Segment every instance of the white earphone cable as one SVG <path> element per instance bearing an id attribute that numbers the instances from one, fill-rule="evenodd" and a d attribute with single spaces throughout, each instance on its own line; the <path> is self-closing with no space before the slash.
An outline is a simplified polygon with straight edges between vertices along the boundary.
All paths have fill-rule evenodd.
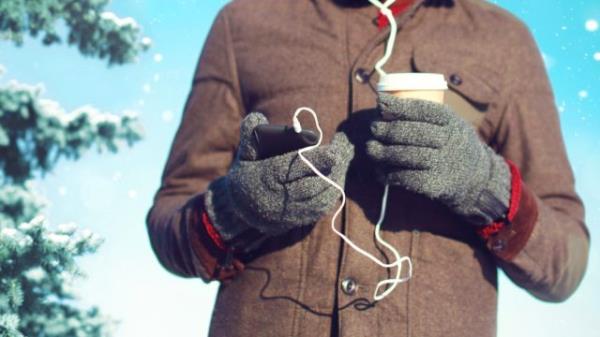
<path id="1" fill-rule="evenodd" d="M 319 138 L 316 144 L 298 150 L 298 155 L 305 164 L 310 167 L 313 172 L 341 192 L 342 196 L 342 201 L 339 207 L 334 214 L 331 221 L 331 229 L 349 245 L 358 252 L 382 267 L 386 268 L 397 267 L 397 272 L 395 278 L 381 281 L 376 286 L 373 297 L 377 301 L 382 299 L 392 292 L 397 285 L 407 281 L 412 277 L 412 263 L 409 257 L 401 257 L 397 250 L 391 245 L 382 239 L 380 232 L 381 226 L 385 218 L 389 188 L 389 184 L 385 184 L 380 216 L 376 225 L 375 234 L 377 240 L 394 254 L 395 261 L 391 263 L 384 262 L 358 246 L 342 233 L 335 228 L 335 220 L 343 209 L 346 202 L 346 197 L 344 189 L 335 182 L 321 173 L 310 161 L 306 159 L 303 153 L 319 147 L 322 141 L 323 133 L 318 121 L 317 115 L 311 108 L 305 107 L 301 107 L 294 112 L 293 121 L 294 128 L 298 133 L 302 130 L 297 116 L 303 111 L 308 111 L 313 117 L 319 134 Z M 402 263 L 408 262 L 408 276 L 402 278 Z M 387 288 L 381 295 L 378 294 L 379 288 L 390 283 L 391 287 Z"/>
<path id="2" fill-rule="evenodd" d="M 401 257 L 397 250 L 383 239 L 380 233 L 380 229 L 386 215 L 389 187 L 389 183 L 386 182 L 382 202 L 380 218 L 377 223 L 375 233 L 377 241 L 393 252 L 397 260 L 392 265 L 398 264 L 397 274 L 395 279 L 390 279 L 379 282 L 375 291 L 374 299 L 381 299 L 388 295 L 398 284 L 409 280 L 412 276 L 412 262 L 409 256 Z M 388 8 L 397 0 L 386 0 L 383 4 L 377 0 L 368 0 L 379 9 L 381 13 L 385 15 L 390 26 L 390 34 L 386 46 L 384 56 L 376 63 L 375 68 L 381 78 L 387 74 L 382 68 L 388 61 L 392 54 L 397 34 L 398 27 L 392 11 Z M 408 264 L 408 276 L 401 279 L 402 264 L 405 260 Z M 378 297 L 377 292 L 380 286 L 385 284 L 393 284 L 383 294 Z"/>
<path id="3" fill-rule="evenodd" d="M 396 39 L 397 31 L 397 24 L 394 17 L 393 13 L 388 7 L 397 0 L 388 0 L 383 4 L 376 0 L 369 0 L 370 3 L 379 8 L 380 12 L 386 16 L 389 22 L 390 26 L 390 35 L 388 39 L 386 47 L 384 56 L 376 63 L 375 68 L 381 77 L 387 74 L 382 68 L 385 63 L 387 63 L 392 54 L 394 45 Z"/>
<path id="4" fill-rule="evenodd" d="M 387 203 L 389 192 L 389 183 L 386 183 L 383 194 L 380 215 L 375 230 L 375 234 L 376 240 L 392 252 L 396 260 L 391 263 L 386 263 L 359 247 L 335 227 L 335 220 L 343 209 L 346 202 L 346 197 L 344 189 L 334 181 L 324 175 L 309 161 L 304 157 L 303 153 L 319 147 L 322 141 L 323 133 L 320 127 L 316 113 L 311 109 L 307 107 L 301 107 L 294 112 L 293 121 L 293 127 L 296 132 L 301 132 L 302 128 L 298 119 L 298 115 L 303 111 L 308 111 L 313 116 L 319 135 L 319 141 L 314 145 L 298 150 L 298 155 L 305 164 L 309 166 L 314 173 L 341 192 L 342 196 L 342 201 L 340 206 L 333 215 L 331 222 L 331 226 L 332 230 L 354 249 L 380 266 L 386 268 L 397 267 L 397 272 L 395 278 L 383 280 L 378 283 L 375 289 L 373 297 L 375 301 L 379 301 L 391 293 L 399 283 L 407 282 L 412 276 L 412 272 L 413 268 L 411 259 L 407 256 L 402 257 L 394 247 L 383 239 L 380 232 L 384 221 L 387 208 Z M 388 0 L 382 3 L 377 0 L 368 0 L 374 5 L 379 8 L 380 12 L 386 16 L 390 25 L 390 35 L 387 42 L 384 56 L 376 63 L 375 68 L 381 78 L 386 75 L 383 67 L 392 55 L 394 45 L 397 34 L 397 25 L 393 13 L 388 7 L 397 0 Z M 402 277 L 402 266 L 405 261 L 408 265 L 408 276 Z M 385 285 L 392 285 L 381 294 L 378 294 L 380 288 Z"/>

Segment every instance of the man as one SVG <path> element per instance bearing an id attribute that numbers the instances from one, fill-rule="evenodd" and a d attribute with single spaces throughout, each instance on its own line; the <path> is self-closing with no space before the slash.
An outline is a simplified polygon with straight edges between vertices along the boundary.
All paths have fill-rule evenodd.
<path id="1" fill-rule="evenodd" d="M 563 301 L 575 291 L 585 272 L 590 237 L 583 221 L 583 206 L 574 189 L 573 175 L 565 153 L 552 93 L 538 49 L 524 24 L 490 3 L 473 0 L 439 1 L 397 1 L 393 8 L 399 28 L 394 54 L 385 69 L 391 72 L 432 72 L 445 74 L 450 86 L 446 105 L 381 97 L 373 89 L 379 78 L 372 68 L 383 53 L 390 26 L 367 1 L 301 0 L 236 0 L 221 10 L 207 39 L 194 78 L 192 90 L 164 172 L 163 180 L 147 219 L 151 242 L 162 265 L 180 276 L 221 281 L 210 328 L 210 336 L 494 336 L 496 332 L 497 269 L 501 267 L 513 282 L 543 301 Z M 332 179 L 344 185 L 348 200 L 342 217 L 335 224 L 359 246 L 384 259 L 388 254 L 374 243 L 373 231 L 379 212 L 384 180 L 392 184 L 383 231 L 385 239 L 413 261 L 413 277 L 380 302 L 370 299 L 377 283 L 391 274 L 344 245 L 329 226 L 339 195 L 306 168 L 293 152 L 261 160 L 251 136 L 255 126 L 267 123 L 290 125 L 293 111 L 307 105 L 317 112 L 326 138 L 309 159 Z M 379 117 L 385 112 L 393 116 L 391 121 Z M 301 125 L 311 126 L 308 117 Z"/>

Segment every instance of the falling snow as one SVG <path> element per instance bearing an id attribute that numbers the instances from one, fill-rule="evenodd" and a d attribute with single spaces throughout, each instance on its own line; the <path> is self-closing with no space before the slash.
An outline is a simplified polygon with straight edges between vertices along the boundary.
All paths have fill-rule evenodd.
<path id="1" fill-rule="evenodd" d="M 552 68 L 555 64 L 556 62 L 554 58 L 545 53 L 542 53 L 542 57 L 545 65 L 547 69 L 548 69 Z"/>
<path id="2" fill-rule="evenodd" d="M 170 110 L 165 110 L 164 112 L 163 110 L 162 117 L 163 121 L 168 122 L 172 121 L 173 117 L 173 112 Z"/>
<path id="3" fill-rule="evenodd" d="M 578 95 L 580 99 L 584 99 L 588 97 L 588 91 L 584 90 L 580 90 L 582 91 L 579 91 Z"/>
<path id="4" fill-rule="evenodd" d="M 594 19 L 590 19 L 585 22 L 585 27 L 587 31 L 591 32 L 595 32 L 599 28 L 599 24 L 597 20 Z"/>
<path id="5" fill-rule="evenodd" d="M 67 194 L 67 188 L 64 186 L 60 186 L 58 189 L 58 191 L 59 195 L 64 196 Z"/>
<path id="6" fill-rule="evenodd" d="M 112 180 L 116 182 L 117 181 L 121 180 L 122 176 L 122 172 L 118 171 L 116 171 L 113 173 Z"/>
<path id="7" fill-rule="evenodd" d="M 137 191 L 133 189 L 130 189 L 127 194 L 129 198 L 134 199 L 137 197 Z"/>
<path id="8" fill-rule="evenodd" d="M 557 107 L 559 112 L 562 113 L 566 110 L 566 102 L 564 101 L 559 102 L 561 103 L 557 103 Z"/>
<path id="9" fill-rule="evenodd" d="M 155 53 L 153 58 L 155 62 L 160 63 L 163 59 L 163 55 L 159 53 Z"/>

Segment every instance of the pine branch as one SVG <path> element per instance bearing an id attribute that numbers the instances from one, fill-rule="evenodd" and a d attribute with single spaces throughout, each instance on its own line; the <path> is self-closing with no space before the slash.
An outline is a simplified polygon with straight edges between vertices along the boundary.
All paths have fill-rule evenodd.
<path id="1" fill-rule="evenodd" d="M 146 37 L 142 38 L 140 34 L 140 28 L 136 21 L 130 17 L 120 18 L 111 12 L 104 10 L 109 1 L 105 0 L 40 0 L 36 1 L 24 0 L 1 0 L 0 5 L 0 39 L 12 41 L 18 46 L 22 45 L 27 34 L 33 37 L 42 36 L 42 42 L 46 45 L 52 45 L 62 43 L 65 38 L 60 36 L 57 27 L 63 24 L 67 27 L 66 39 L 68 44 L 76 46 L 82 55 L 102 59 L 107 59 L 109 65 L 117 65 L 133 62 L 139 53 L 150 48 L 151 40 Z"/>

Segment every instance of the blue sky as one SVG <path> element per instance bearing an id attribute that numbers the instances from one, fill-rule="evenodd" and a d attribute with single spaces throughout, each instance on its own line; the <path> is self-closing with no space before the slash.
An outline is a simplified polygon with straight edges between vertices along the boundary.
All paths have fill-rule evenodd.
<path id="1" fill-rule="evenodd" d="M 139 112 L 146 131 L 146 138 L 131 149 L 126 148 L 116 155 L 91 152 L 79 162 L 62 162 L 38 187 L 51 202 L 47 212 L 52 223 L 75 222 L 98 233 L 107 240 L 98 253 L 80 260 L 89 277 L 79 283 L 80 294 L 86 303 L 95 304 L 121 322 L 116 336 L 202 336 L 206 333 L 217 287 L 215 283 L 206 285 L 199 280 L 178 278 L 167 273 L 158 264 L 149 246 L 144 221 L 153 196 L 190 87 L 191 77 L 206 34 L 216 13 L 227 2 L 222 0 L 179 0 L 169 1 L 147 0 L 131 0 L 113 2 L 108 8 L 120 16 L 133 16 L 141 25 L 145 34 L 153 39 L 153 47 L 136 64 L 108 69 L 102 61 L 83 58 L 73 48 L 63 47 L 44 48 L 36 41 L 28 40 L 22 49 L 3 42 L 0 46 L 0 63 L 8 70 L 0 79 L 0 84 L 12 79 L 31 84 L 44 83 L 44 97 L 58 101 L 67 111 L 90 103 L 103 111 L 120 112 L 134 110 Z M 597 178 L 600 167 L 598 130 L 600 126 L 600 29 L 593 29 L 600 20 L 600 1 L 533 1 L 499 0 L 494 2 L 512 12 L 526 22 L 534 34 L 544 56 L 556 96 L 564 138 L 577 181 L 577 190 L 585 201 L 587 222 L 594 238 L 600 234 L 600 184 Z M 564 304 L 551 304 L 539 302 L 502 276 L 500 282 L 499 337 L 600 336 L 600 327 L 596 321 L 600 313 L 600 260 L 600 249 L 593 243 L 587 275 L 578 292 Z"/>

